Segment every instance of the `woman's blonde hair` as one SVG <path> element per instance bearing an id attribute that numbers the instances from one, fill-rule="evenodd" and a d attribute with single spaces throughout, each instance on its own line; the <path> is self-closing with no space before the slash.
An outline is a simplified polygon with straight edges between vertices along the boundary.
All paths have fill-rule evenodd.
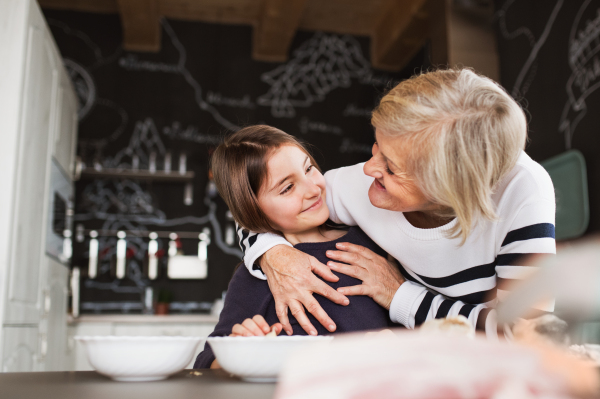
<path id="1" fill-rule="evenodd" d="M 439 217 L 457 217 L 457 224 L 450 231 L 450 237 L 460 237 L 463 244 L 480 217 L 492 220 L 497 218 L 492 196 L 496 183 L 514 167 L 527 139 L 527 126 L 524 112 L 516 102 L 495 82 L 468 69 L 453 69 L 422 73 L 400 83 L 387 93 L 372 113 L 372 124 L 382 134 L 403 138 L 410 151 L 405 166 L 409 174 L 429 200 L 440 206 Z"/>

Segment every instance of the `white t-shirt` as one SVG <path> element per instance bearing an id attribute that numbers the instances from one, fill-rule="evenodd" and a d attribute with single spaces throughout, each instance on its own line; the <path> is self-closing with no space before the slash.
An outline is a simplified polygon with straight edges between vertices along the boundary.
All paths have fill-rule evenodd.
<path id="1" fill-rule="evenodd" d="M 498 220 L 479 220 L 462 247 L 460 238 L 448 238 L 447 231 L 456 224 L 456 219 L 441 227 L 430 229 L 416 228 L 407 221 L 403 213 L 374 207 L 369 201 L 368 190 L 374 179 L 363 174 L 363 164 L 331 170 L 325 174 L 327 186 L 327 203 L 332 221 L 352 226 L 357 225 L 379 245 L 397 260 L 407 281 L 400 286 L 391 303 L 390 318 L 408 328 L 414 328 L 429 319 L 463 314 L 473 326 L 485 330 L 490 338 L 498 335 L 494 308 L 498 300 L 502 300 L 506 292 L 495 288 L 502 279 L 522 279 L 535 268 L 529 265 L 523 254 L 555 254 L 554 226 L 555 214 L 555 200 L 552 182 L 547 172 L 523 152 L 513 170 L 499 182 L 493 195 Z M 240 243 L 245 253 L 245 262 L 252 274 L 259 278 L 266 278 L 259 268 L 252 266 L 257 258 L 275 245 L 290 244 L 280 236 L 269 234 L 255 234 L 239 231 Z M 543 310 L 552 311 L 554 305 L 550 304 Z"/>

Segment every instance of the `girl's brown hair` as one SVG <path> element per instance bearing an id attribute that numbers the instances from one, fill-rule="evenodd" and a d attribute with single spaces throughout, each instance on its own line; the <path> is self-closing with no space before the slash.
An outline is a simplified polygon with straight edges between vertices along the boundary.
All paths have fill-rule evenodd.
<path id="1" fill-rule="evenodd" d="M 211 168 L 218 191 L 226 203 L 237 223 L 242 227 L 251 231 L 259 233 L 269 232 L 282 234 L 271 225 L 269 220 L 261 209 L 258 202 L 258 195 L 261 188 L 268 176 L 267 162 L 270 155 L 279 148 L 286 145 L 296 146 L 307 154 L 313 166 L 318 169 L 318 165 L 302 143 L 292 136 L 276 128 L 266 125 L 256 125 L 243 128 L 227 137 L 221 145 L 214 152 L 211 161 Z"/>

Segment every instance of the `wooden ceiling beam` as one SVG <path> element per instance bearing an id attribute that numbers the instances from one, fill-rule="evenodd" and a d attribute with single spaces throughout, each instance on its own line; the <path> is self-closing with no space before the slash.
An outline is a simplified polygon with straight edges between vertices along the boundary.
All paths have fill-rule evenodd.
<path id="1" fill-rule="evenodd" d="M 255 60 L 275 62 L 283 62 L 287 60 L 289 49 L 303 14 L 307 0 L 264 0 L 262 12 L 257 23 L 254 28 L 253 35 L 253 57 Z"/>
<path id="2" fill-rule="evenodd" d="M 86 12 L 107 13 L 117 13 L 118 11 L 117 0 L 37 0 L 41 8 L 67 10 Z"/>
<path id="3" fill-rule="evenodd" d="M 161 45 L 161 29 L 159 7 L 158 0 L 117 0 L 120 15 L 123 29 L 123 48 L 130 51 L 151 52 L 159 52 Z"/>
<path id="4" fill-rule="evenodd" d="M 371 59 L 373 67 L 384 70 L 397 71 L 407 64 L 418 51 L 422 48 L 429 36 L 429 21 L 426 4 L 427 0 L 389 0 L 387 7 L 382 8 L 382 15 L 372 34 L 371 49 Z"/>

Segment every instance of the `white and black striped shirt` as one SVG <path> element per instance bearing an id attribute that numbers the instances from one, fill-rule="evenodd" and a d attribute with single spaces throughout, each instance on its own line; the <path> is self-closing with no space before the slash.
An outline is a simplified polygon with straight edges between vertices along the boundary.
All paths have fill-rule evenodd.
<path id="1" fill-rule="evenodd" d="M 478 222 L 464 244 L 460 246 L 460 238 L 448 238 L 447 233 L 455 224 L 456 220 L 435 229 L 420 229 L 411 225 L 402 213 L 376 208 L 369 202 L 368 189 L 374 179 L 363 174 L 363 164 L 332 170 L 326 173 L 327 197 L 331 221 L 348 225 L 357 225 L 379 245 L 397 260 L 407 281 L 396 292 L 390 307 L 390 319 L 412 329 L 429 319 L 463 314 L 478 329 L 484 329 L 489 337 L 497 337 L 497 328 L 494 308 L 498 300 L 502 300 L 506 292 L 496 288 L 501 281 L 524 278 L 535 269 L 526 261 L 528 254 L 555 254 L 554 226 L 555 210 L 554 190 L 550 177 L 544 169 L 523 152 L 513 170 L 500 181 L 493 196 L 498 219 L 493 221 L 483 220 Z M 241 248 L 245 251 L 245 262 L 253 276 L 264 279 L 264 274 L 253 262 L 274 245 L 289 244 L 282 237 L 271 234 L 256 234 L 239 230 Z M 542 311 L 553 311 L 553 304 L 548 304 Z"/>

